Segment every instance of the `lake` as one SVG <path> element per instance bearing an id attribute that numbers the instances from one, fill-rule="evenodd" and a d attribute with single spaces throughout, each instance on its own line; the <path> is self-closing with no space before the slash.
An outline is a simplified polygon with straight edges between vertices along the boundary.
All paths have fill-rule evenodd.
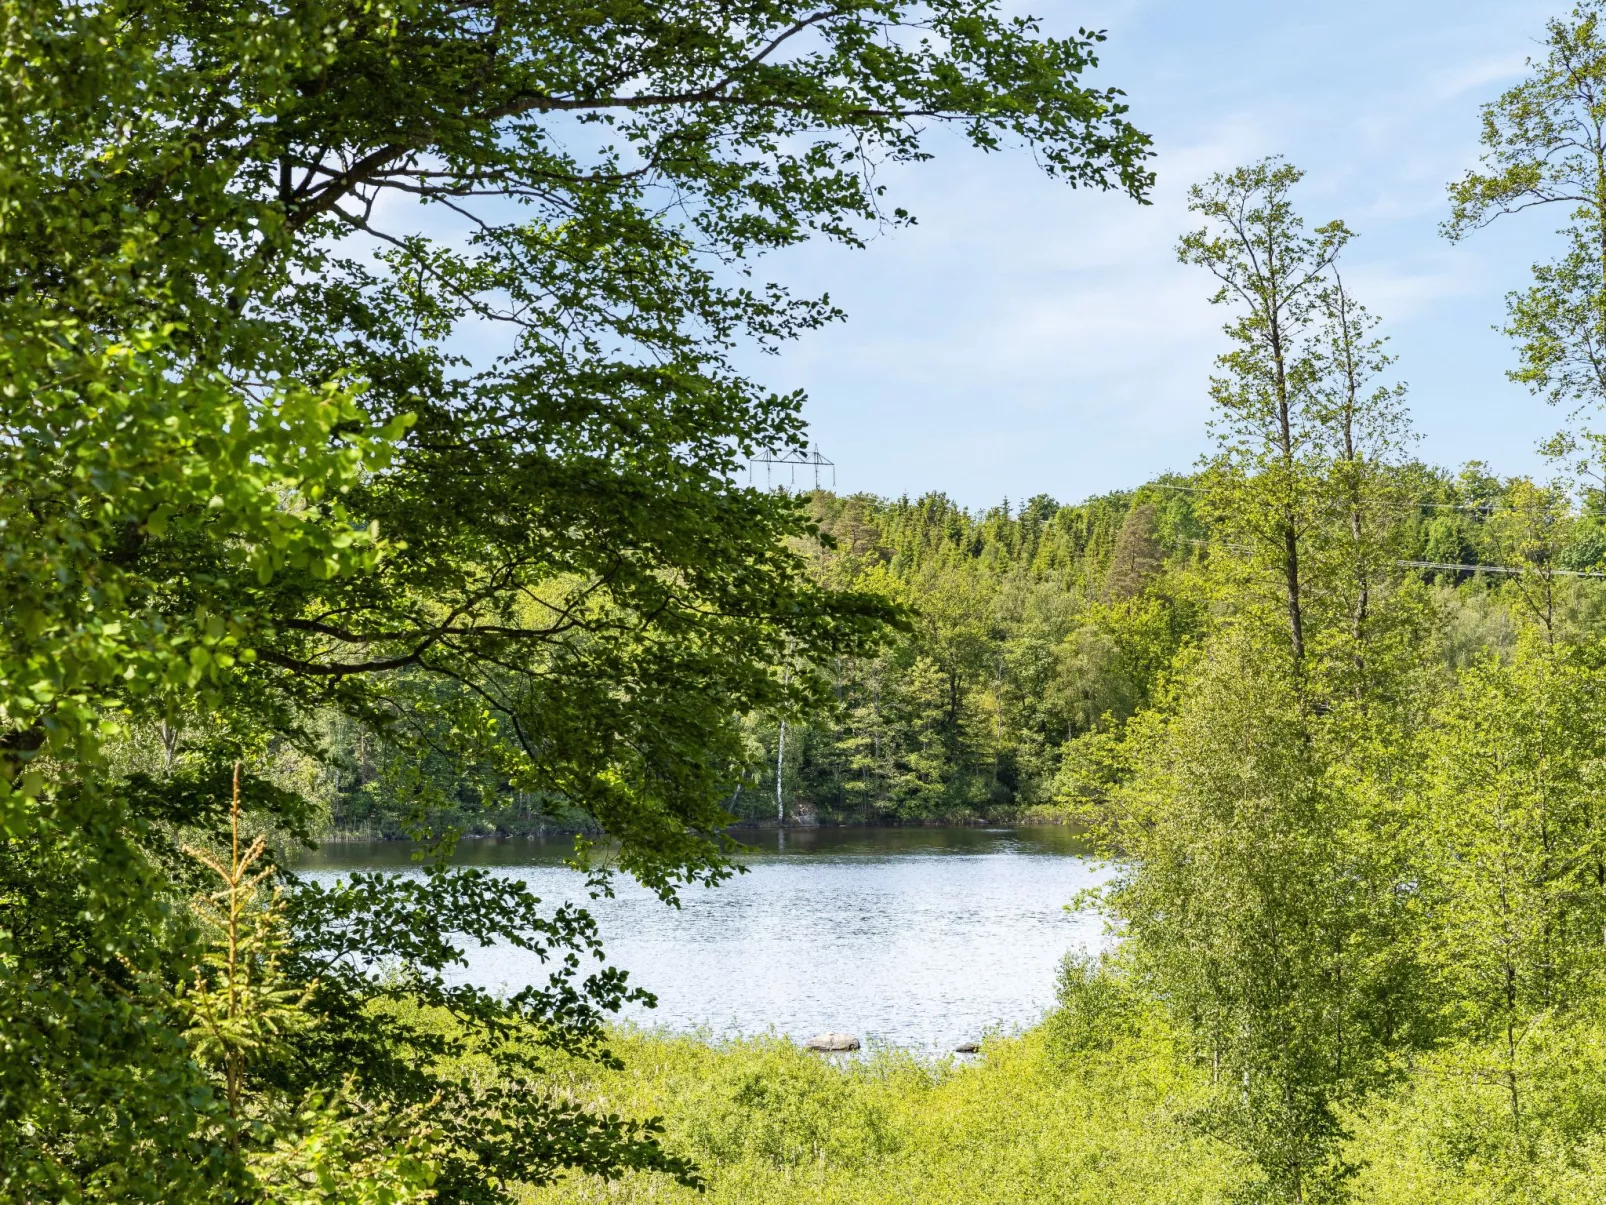
<path id="1" fill-rule="evenodd" d="M 825 1029 L 853 1033 L 871 1048 L 894 1045 L 928 1053 L 948 1050 L 961 1041 L 1033 1024 L 1052 1003 L 1056 967 L 1067 950 L 1100 946 L 1103 923 L 1094 915 L 1065 910 L 1077 892 L 1108 877 L 1074 832 L 1060 826 L 1016 828 L 831 828 L 743 834 L 748 871 L 713 889 L 687 888 L 678 911 L 619 875 L 614 898 L 590 902 L 611 961 L 659 998 L 656 1010 L 634 1009 L 627 1015 L 639 1024 L 723 1035 L 774 1032 L 800 1040 Z M 572 846 L 568 837 L 462 841 L 458 861 L 524 879 L 544 901 L 585 900 L 584 878 L 560 864 Z M 353 868 L 417 874 L 400 842 L 332 843 L 301 860 L 299 873 L 328 881 Z M 513 990 L 547 977 L 537 958 L 521 949 L 470 948 L 469 967 L 458 976 L 494 990 Z"/>

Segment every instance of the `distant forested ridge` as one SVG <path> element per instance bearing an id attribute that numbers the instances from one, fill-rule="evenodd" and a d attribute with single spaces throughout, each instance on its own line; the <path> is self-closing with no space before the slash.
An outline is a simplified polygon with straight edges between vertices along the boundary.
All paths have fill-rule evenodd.
<path id="1" fill-rule="evenodd" d="M 1180 649 L 1201 635 L 1221 600 L 1207 568 L 1211 558 L 1234 557 L 1201 505 L 1201 475 L 1169 474 L 1135 488 L 1065 505 L 1046 495 L 973 512 L 938 492 L 915 499 L 815 491 L 806 498 L 820 538 L 794 542 L 825 586 L 878 593 L 904 607 L 909 627 L 874 656 L 842 657 L 823 667 L 834 686 L 835 706 L 787 723 L 782 789 L 787 823 L 904 823 L 1063 818 L 1075 809 L 1080 751 L 1088 738 L 1115 731 L 1147 703 Z M 1606 571 L 1606 496 L 1585 491 L 1572 502 L 1524 477 L 1500 478 L 1475 461 L 1456 473 L 1413 462 L 1399 468 L 1384 518 L 1397 567 L 1428 586 L 1443 621 L 1442 654 L 1447 669 L 1511 646 L 1520 623 L 1546 610 L 1575 635 L 1594 631 L 1606 606 L 1606 589 L 1590 573 Z M 512 791 L 490 774 L 468 776 L 426 759 L 398 769 L 372 737 L 329 730 L 334 768 L 322 770 L 334 830 L 400 835 L 414 809 L 479 834 L 565 830 L 585 825 L 560 799 Z M 775 824 L 778 724 L 748 721 L 748 766 L 728 809 L 742 821 Z"/>
<path id="2" fill-rule="evenodd" d="M 841 659 L 831 669 L 839 706 L 790 730 L 781 786 L 789 817 L 802 821 L 911 821 L 988 818 L 1052 804 L 1054 780 L 1067 743 L 1090 730 L 1123 720 L 1144 702 L 1156 676 L 1198 625 L 1200 600 L 1190 594 L 1185 569 L 1197 560 L 1205 533 L 1185 478 L 1064 506 L 1045 495 L 975 514 L 940 494 L 894 500 L 816 493 L 810 503 L 823 537 L 808 551 L 827 582 L 881 593 L 908 609 L 910 628 L 876 655 Z M 776 725 L 754 726 L 754 784 L 735 809 L 745 818 L 775 818 Z"/>
<path id="3" fill-rule="evenodd" d="M 843 659 L 832 668 L 841 707 L 835 712 L 789 730 L 782 791 L 790 819 L 906 821 L 1058 815 L 1074 787 L 1060 771 L 1079 738 L 1117 727 L 1146 704 L 1180 648 L 1201 633 L 1213 606 L 1205 562 L 1235 553 L 1218 541 L 1200 507 L 1197 479 L 1173 474 L 1134 489 L 1063 505 L 1044 495 L 975 513 L 936 493 L 914 500 L 815 493 L 811 504 L 826 540 L 811 550 L 820 571 L 831 583 L 881 591 L 911 609 L 913 629 L 875 657 Z M 1565 508 L 1526 478 L 1500 479 L 1475 462 L 1456 474 L 1414 464 L 1400 471 L 1400 499 L 1387 516 L 1400 566 L 1430 585 L 1446 622 L 1446 663 L 1464 663 L 1480 650 L 1506 648 L 1514 638 L 1513 610 L 1552 609 L 1560 624 L 1594 625 L 1606 594 L 1587 574 L 1606 564 L 1602 498 Z M 755 727 L 755 782 L 737 806 L 744 817 L 773 819 L 776 727 Z M 1531 528 L 1545 527 L 1546 549 L 1536 549 Z"/>

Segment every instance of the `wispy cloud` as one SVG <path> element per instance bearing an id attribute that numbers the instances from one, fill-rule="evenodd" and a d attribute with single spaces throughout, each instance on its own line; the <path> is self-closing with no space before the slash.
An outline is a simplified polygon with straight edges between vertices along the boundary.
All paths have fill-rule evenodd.
<path id="1" fill-rule="evenodd" d="M 1391 331 L 1429 455 L 1451 463 L 1477 455 L 1510 472 L 1532 467 L 1531 445 L 1556 419 L 1504 379 L 1510 351 L 1497 331 L 1506 291 L 1522 284 L 1528 263 L 1547 254 L 1550 222 L 1529 219 L 1452 248 L 1438 236 L 1446 183 L 1476 160 L 1479 105 L 1518 78 L 1554 0 L 1363 0 L 1319 8 L 1272 0 L 1091 0 L 1045 4 L 1008 0 L 1011 10 L 1044 12 L 1046 31 L 1065 35 L 1080 25 L 1110 30 L 1097 81 L 1126 89 L 1135 121 L 1154 134 L 1158 183 L 1148 207 L 1111 195 L 1075 191 L 1042 177 L 1024 153 L 980 155 L 951 134 L 935 133 L 936 162 L 883 171 L 892 204 L 907 204 L 921 220 L 857 252 L 821 244 L 773 257 L 763 269 L 801 292 L 830 293 L 851 319 L 746 366 L 774 388 L 806 387 L 815 439 L 840 465 L 839 486 L 894 494 L 940 488 L 974 506 L 1045 491 L 1067 499 L 1135 483 L 1161 470 L 1187 467 L 1204 448 L 1207 384 L 1224 314 L 1208 305 L 1209 279 L 1175 260 L 1176 238 L 1193 225 L 1185 205 L 1189 183 L 1270 153 L 1283 153 L 1308 172 L 1299 199 L 1313 221 L 1342 215 L 1362 235 L 1348 255 L 1351 282 Z M 443 210 L 434 216 L 438 234 L 455 242 L 468 233 Z"/>
<path id="2" fill-rule="evenodd" d="M 1205 7 L 1173 0 L 1115 0 L 1048 9 L 1049 26 L 1103 25 L 1112 31 L 1101 76 L 1128 91 L 1136 119 L 1155 134 L 1159 180 L 1151 206 L 1069 191 L 1037 177 L 1023 158 L 980 157 L 944 144 L 938 161 L 888 181 L 922 221 L 859 255 L 808 252 L 775 265 L 810 287 L 826 288 L 849 309 L 851 321 L 759 367 L 783 384 L 807 386 L 816 438 L 844 467 L 844 486 L 896 493 L 937 487 L 977 505 L 1042 491 L 1070 497 L 1133 483 L 1166 468 L 1186 467 L 1203 448 L 1208 379 L 1224 315 L 1208 305 L 1209 280 L 1175 260 L 1175 239 L 1192 224 L 1185 205 L 1189 182 L 1276 151 L 1307 169 L 1301 197 L 1313 221 L 1341 215 L 1363 234 L 1349 257 L 1353 285 L 1384 318 L 1412 387 L 1426 454 L 1452 462 L 1476 454 L 1513 471 L 1530 467 L 1532 443 L 1554 420 L 1504 380 L 1508 349 L 1496 331 L 1504 295 L 1543 247 L 1546 231 L 1532 227 L 1453 249 L 1438 237 L 1446 182 L 1476 158 L 1477 105 L 1517 78 L 1549 8 L 1511 0 L 1415 0 L 1411 5 L 1365 0 L 1322 14 L 1270 0 L 1240 0 Z"/>

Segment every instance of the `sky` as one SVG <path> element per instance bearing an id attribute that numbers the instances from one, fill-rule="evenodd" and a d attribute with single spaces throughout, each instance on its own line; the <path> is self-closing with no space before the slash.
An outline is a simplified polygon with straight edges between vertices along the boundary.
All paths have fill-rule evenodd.
<path id="1" fill-rule="evenodd" d="M 1448 182 L 1477 163 L 1480 106 L 1522 77 L 1548 17 L 1561 13 L 1565 0 L 1351 0 L 1343 4 L 1288 0 L 1041 0 L 1027 6 L 1052 34 L 1099 27 L 1110 35 L 1090 83 L 1125 89 L 1134 123 L 1153 136 L 1158 181 L 1149 206 L 1046 179 L 1023 149 L 985 155 L 944 134 L 932 139 L 936 161 L 883 172 L 891 204 L 913 210 L 919 225 L 880 236 L 860 251 L 818 243 L 770 257 L 761 271 L 799 291 L 828 292 L 849 319 L 747 365 L 768 386 L 808 391 L 806 412 L 817 448 L 836 464 L 837 490 L 913 496 L 937 490 L 975 509 L 1043 493 L 1070 502 L 1190 467 L 1207 447 L 1207 377 L 1225 342 L 1206 273 L 1177 263 L 1175 242 L 1193 224 L 1185 208 L 1188 184 L 1269 154 L 1282 154 L 1307 173 L 1293 197 L 1311 225 L 1341 217 L 1359 236 L 1346 253 L 1346 283 L 1383 322 L 1421 439 L 1416 454 L 1450 468 L 1478 458 L 1504 474 L 1544 471 L 1534 445 L 1559 427 L 1562 416 L 1505 378 L 1514 356 L 1500 325 L 1508 291 L 1525 286 L 1529 264 L 1551 256 L 1564 214 L 1544 211 L 1506 218 L 1458 245 L 1440 237 Z"/>

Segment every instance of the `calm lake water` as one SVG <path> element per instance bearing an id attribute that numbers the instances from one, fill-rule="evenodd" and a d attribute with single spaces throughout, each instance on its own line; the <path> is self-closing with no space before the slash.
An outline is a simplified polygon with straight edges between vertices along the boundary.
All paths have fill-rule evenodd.
<path id="1" fill-rule="evenodd" d="M 688 888 L 677 911 L 620 875 L 615 898 L 589 902 L 612 961 L 659 998 L 659 1008 L 629 1013 L 639 1024 L 720 1034 L 777 1032 L 798 1040 L 827 1029 L 857 1034 L 869 1047 L 892 1045 L 939 1052 L 985 1031 L 1029 1026 L 1051 1005 L 1056 966 L 1067 950 L 1099 946 L 1102 923 L 1092 915 L 1066 912 L 1073 895 L 1107 876 L 1074 833 L 1058 826 L 1011 829 L 837 828 L 746 834 L 742 839 L 756 847 L 742 857 L 750 870 L 713 889 Z M 525 880 L 546 902 L 586 899 L 583 878 L 560 864 L 571 848 L 569 838 L 463 841 L 459 861 Z M 302 860 L 300 873 L 327 881 L 353 868 L 414 873 L 404 844 L 374 842 L 331 844 Z M 547 977 L 538 960 L 520 949 L 470 948 L 464 978 L 494 990 L 514 990 Z"/>

